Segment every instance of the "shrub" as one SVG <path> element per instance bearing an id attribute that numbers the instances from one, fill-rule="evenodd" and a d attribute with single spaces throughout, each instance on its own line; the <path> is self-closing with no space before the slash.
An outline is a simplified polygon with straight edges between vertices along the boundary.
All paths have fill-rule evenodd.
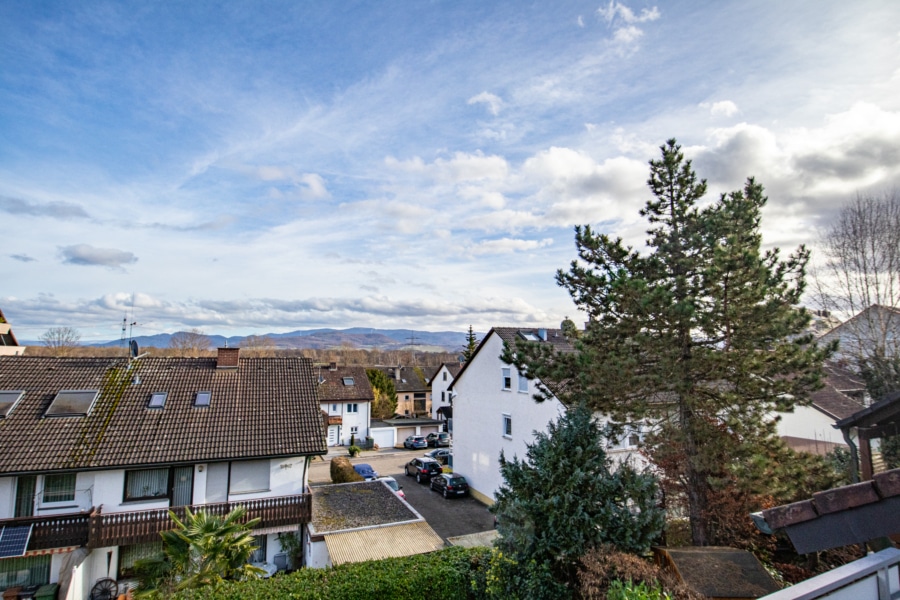
<path id="1" fill-rule="evenodd" d="M 303 569 L 268 579 L 226 583 L 188 591 L 174 596 L 174 600 L 260 600 L 274 598 L 289 598 L 293 600 L 356 600 L 364 598 L 416 599 L 435 597 L 444 600 L 463 600 L 483 598 L 485 594 L 483 584 L 478 584 L 480 572 L 486 567 L 490 550 L 486 548 L 468 549 L 454 547 L 429 554 L 343 565 L 327 569 Z"/>
<path id="2" fill-rule="evenodd" d="M 330 467 L 330 472 L 332 483 L 343 483 L 364 481 L 364 478 L 355 471 L 348 457 L 338 456 L 332 459 Z"/>
<path id="3" fill-rule="evenodd" d="M 348 453 L 350 457 L 354 457 L 358 456 L 361 451 L 361 448 L 355 445 L 351 445 L 348 449 Z"/>
<path id="4" fill-rule="evenodd" d="M 610 546 L 604 546 L 590 552 L 582 557 L 578 575 L 578 592 L 580 597 L 586 600 L 606 600 L 610 591 L 617 582 L 631 582 L 632 586 L 644 585 L 646 589 L 658 588 L 667 593 L 672 600 L 702 600 L 704 597 L 682 583 L 673 575 L 664 571 L 651 562 L 640 557 L 618 551 Z"/>

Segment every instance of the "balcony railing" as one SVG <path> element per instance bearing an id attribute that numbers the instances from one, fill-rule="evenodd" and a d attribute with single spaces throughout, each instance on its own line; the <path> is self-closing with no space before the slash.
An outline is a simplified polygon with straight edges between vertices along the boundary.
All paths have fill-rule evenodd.
<path id="1" fill-rule="evenodd" d="M 93 548 L 158 541 L 160 532 L 173 529 L 173 523 L 169 516 L 169 509 L 159 509 L 114 513 L 102 513 L 99 509 L 89 517 L 89 533 L 87 547 Z M 204 510 L 209 514 L 224 516 L 238 506 L 244 506 L 247 510 L 243 522 L 260 517 L 258 528 L 274 527 L 306 523 L 311 520 L 311 494 L 264 498 L 244 501 L 189 506 L 192 512 Z M 176 507 L 171 509 L 179 519 L 184 519 L 184 507 Z"/>
<path id="2" fill-rule="evenodd" d="M 23 526 L 32 525 L 31 539 L 28 545 L 29 551 L 80 546 L 93 548 L 158 541 L 160 532 L 175 528 L 167 509 L 159 509 L 125 512 L 105 513 L 99 508 L 72 514 L 17 518 L 0 520 L 0 526 Z M 209 514 L 224 516 L 238 506 L 243 506 L 248 510 L 242 522 L 255 518 L 261 518 L 257 528 L 297 525 L 311 521 L 311 494 L 264 498 L 235 502 L 206 504 L 189 506 L 192 512 L 204 510 Z M 180 519 L 184 519 L 185 507 L 176 507 L 171 509 Z"/>
<path id="3" fill-rule="evenodd" d="M 31 536 L 28 545 L 28 550 L 44 550 L 48 549 L 83 546 L 87 544 L 89 533 L 89 519 L 90 511 L 61 515 L 24 517 L 1 520 L 0 525 L 5 526 L 32 526 Z"/>

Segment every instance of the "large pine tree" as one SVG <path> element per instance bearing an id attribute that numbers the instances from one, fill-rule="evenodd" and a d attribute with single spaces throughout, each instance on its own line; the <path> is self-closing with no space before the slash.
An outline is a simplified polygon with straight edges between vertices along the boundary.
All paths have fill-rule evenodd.
<path id="1" fill-rule="evenodd" d="M 578 257 L 567 272 L 558 271 L 557 280 L 590 318 L 585 333 L 575 341 L 575 353 L 557 354 L 543 345 L 523 344 L 507 350 L 504 356 L 547 385 L 546 390 L 570 404 L 584 402 L 620 423 L 641 422 L 652 424 L 648 451 L 686 504 L 694 545 L 710 544 L 708 528 L 710 494 L 738 463 L 750 460 L 759 441 L 772 437 L 771 413 L 807 401 L 809 392 L 819 386 L 821 363 L 833 349 L 817 349 L 804 332 L 810 318 L 798 305 L 805 286 L 805 268 L 810 254 L 803 246 L 782 261 L 778 250 L 761 251 L 760 212 L 766 201 L 762 186 L 749 178 L 743 190 L 722 195 L 717 201 L 701 206 L 707 182 L 699 180 L 674 139 L 661 146 L 662 158 L 650 162 L 649 186 L 654 197 L 641 212 L 651 223 L 646 251 L 638 251 L 585 225 L 575 228 Z"/>

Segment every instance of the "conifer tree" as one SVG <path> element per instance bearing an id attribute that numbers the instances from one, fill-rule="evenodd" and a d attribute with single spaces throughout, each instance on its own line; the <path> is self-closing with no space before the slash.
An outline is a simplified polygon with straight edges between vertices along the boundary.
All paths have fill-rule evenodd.
<path id="1" fill-rule="evenodd" d="M 463 351 L 464 360 L 468 362 L 474 355 L 478 345 L 477 337 L 471 325 L 469 325 L 468 332 L 466 336 L 466 345 Z"/>
<path id="2" fill-rule="evenodd" d="M 650 222 L 646 251 L 637 251 L 587 225 L 576 227 L 577 260 L 573 261 L 568 272 L 558 271 L 557 282 L 568 290 L 578 307 L 590 317 L 584 334 L 574 341 L 575 351 L 562 355 L 546 345 L 522 343 L 505 350 L 504 359 L 521 367 L 544 384 L 543 397 L 553 394 L 569 404 L 583 402 L 620 423 L 649 423 L 654 443 L 647 449 L 652 460 L 669 469 L 664 475 L 677 486 L 688 512 L 694 545 L 710 544 L 707 525 L 710 493 L 737 461 L 752 462 L 760 442 L 774 435 L 771 412 L 808 402 L 808 394 L 819 386 L 821 363 L 835 348 L 816 348 L 804 332 L 810 316 L 798 306 L 805 284 L 805 269 L 810 254 L 803 246 L 783 260 L 778 249 L 761 251 L 760 212 L 766 202 L 762 186 L 750 178 L 742 190 L 725 194 L 706 207 L 699 204 L 707 189 L 673 139 L 661 147 L 662 159 L 650 161 L 649 186 L 654 196 L 640 213 Z"/>

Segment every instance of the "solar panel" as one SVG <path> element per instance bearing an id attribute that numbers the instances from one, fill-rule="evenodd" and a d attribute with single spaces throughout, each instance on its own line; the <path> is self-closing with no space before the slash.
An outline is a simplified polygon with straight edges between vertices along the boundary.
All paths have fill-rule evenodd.
<path id="1" fill-rule="evenodd" d="M 25 555 L 26 550 L 30 537 L 32 529 L 32 525 L 26 526 L 13 526 L 3 527 L 0 531 L 0 558 L 20 557 Z"/>

